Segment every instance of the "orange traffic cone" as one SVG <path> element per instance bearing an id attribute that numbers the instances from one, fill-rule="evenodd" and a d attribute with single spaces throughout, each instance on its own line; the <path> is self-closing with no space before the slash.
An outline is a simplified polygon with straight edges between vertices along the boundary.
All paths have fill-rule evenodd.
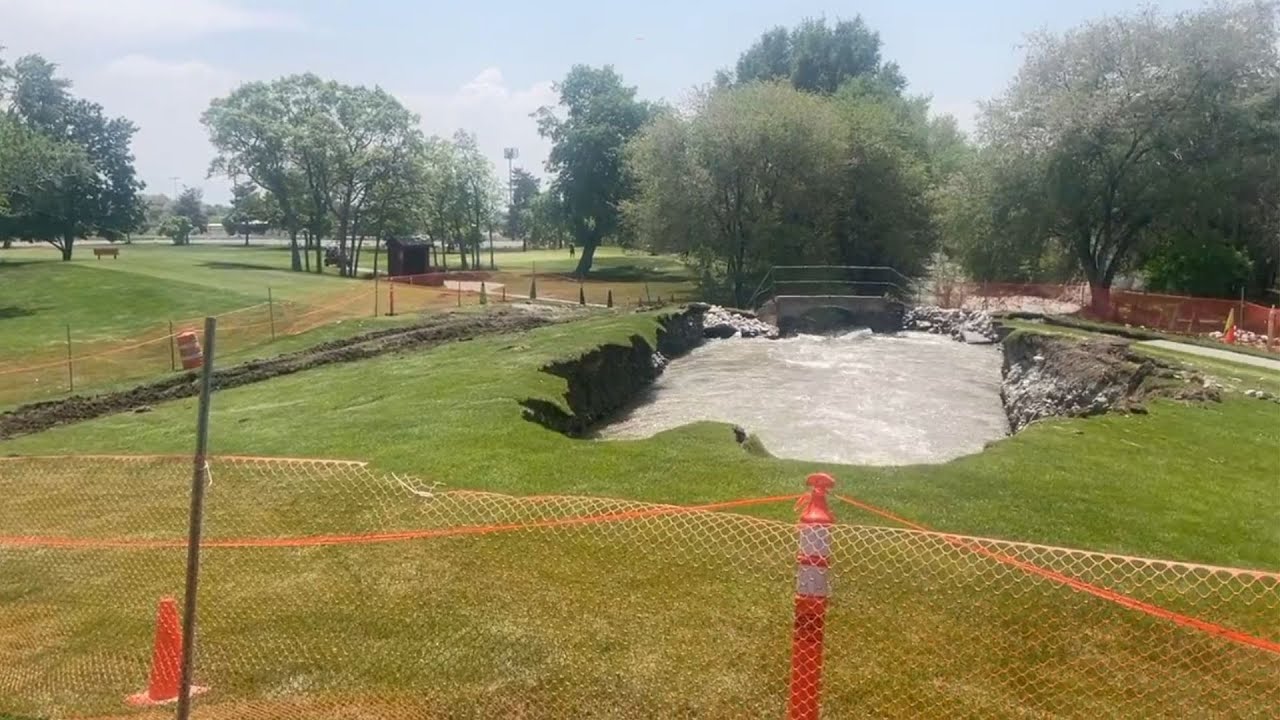
<path id="1" fill-rule="evenodd" d="M 176 600 L 170 596 L 160 599 L 157 611 L 155 633 L 151 666 L 147 689 L 143 692 L 129 696 L 126 702 L 136 706 L 158 705 L 176 702 L 180 693 L 182 645 L 181 626 Z M 192 696 L 204 692 L 207 688 L 192 686 L 191 691 Z"/>

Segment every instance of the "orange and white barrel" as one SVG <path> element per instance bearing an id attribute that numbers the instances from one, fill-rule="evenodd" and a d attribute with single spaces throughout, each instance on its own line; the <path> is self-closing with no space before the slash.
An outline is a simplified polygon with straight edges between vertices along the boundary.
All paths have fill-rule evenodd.
<path id="1" fill-rule="evenodd" d="M 187 370 L 199 369 L 203 363 L 203 357 L 198 336 L 194 331 L 182 331 L 176 337 L 182 367 Z"/>

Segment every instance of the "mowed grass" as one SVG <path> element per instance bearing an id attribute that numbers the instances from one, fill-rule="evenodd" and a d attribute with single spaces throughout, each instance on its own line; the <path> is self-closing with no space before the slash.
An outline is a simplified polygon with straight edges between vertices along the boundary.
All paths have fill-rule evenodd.
<path id="1" fill-rule="evenodd" d="M 287 336 L 331 339 L 353 333 L 369 323 L 381 323 L 393 306 L 389 283 L 338 278 L 329 267 L 324 274 L 290 272 L 288 248 L 227 245 L 168 246 L 161 244 L 119 245 L 120 258 L 96 260 L 89 247 L 81 247 L 73 261 L 65 264 L 50 248 L 22 246 L 0 253 L 0 278 L 7 292 L 0 304 L 0 408 L 62 396 L 74 391 L 103 392 L 170 373 L 175 352 L 169 330 L 199 329 L 202 316 L 219 314 L 224 357 L 246 359 L 285 350 L 275 344 Z M 540 271 L 540 296 L 576 303 L 582 286 L 588 302 L 604 304 L 611 290 L 619 304 L 636 302 L 642 297 L 686 297 L 691 287 L 676 259 L 627 253 L 615 248 L 602 248 L 599 258 L 599 277 L 582 284 L 559 273 L 573 269 L 566 259 L 553 259 L 550 251 L 500 254 L 503 266 L 521 267 L 546 266 L 549 272 Z M 398 317 L 480 304 L 476 293 L 453 293 L 437 288 L 398 286 L 393 303 Z M 512 297 L 528 294 L 532 275 L 499 272 L 495 282 L 507 284 Z M 70 327 L 72 368 L 67 367 L 67 331 Z M 499 301 L 503 292 L 494 286 L 489 299 Z M 315 330 L 331 324 L 337 329 L 316 334 Z"/>
<path id="2" fill-rule="evenodd" d="M 651 516 L 639 520 L 376 544 L 208 549 L 202 591 L 200 681 L 214 687 L 199 705 L 206 717 L 295 716 L 467 717 L 730 717 L 783 715 L 791 617 L 794 509 L 784 502 L 751 508 L 750 515 Z M 814 465 L 744 453 L 725 424 L 701 423 L 635 442 L 573 441 L 520 418 L 520 398 L 559 398 L 565 382 L 537 370 L 547 361 L 657 330 L 653 315 L 629 313 L 325 368 L 215 394 L 211 450 L 221 454 L 312 456 L 370 460 L 373 473 L 215 464 L 206 533 L 213 540 L 519 523 L 548 511 L 546 498 L 516 505 L 415 494 L 427 485 L 545 497 L 565 494 L 688 504 L 797 493 Z M 1263 712 L 1274 700 L 1274 666 L 1265 656 L 1024 574 L 985 555 L 903 531 L 843 527 L 836 536 L 837 584 L 828 623 L 827 708 L 832 716 L 1184 715 L 1204 706 Z M 1041 423 L 974 456 L 941 465 L 894 468 L 827 467 L 845 493 L 941 530 L 1218 564 L 1280 570 L 1280 501 L 1275 493 L 1280 407 L 1234 395 L 1221 405 L 1154 404 L 1149 415 Z M 181 590 L 182 549 L 40 549 L 0 548 L 0 669 L 0 704 L 0 710 L 32 714 L 111 714 L 145 677 L 155 599 Z M 180 539 L 185 518 L 186 466 L 181 462 L 130 467 L 85 461 L 35 475 L 13 473 L 0 461 L 5 534 Z M 1268 637 L 1280 626 L 1280 608 L 1257 586 L 1052 552 L 1028 558 L 1157 604 Z M 194 403 L 180 400 L 141 415 L 121 415 L 0 443 L 0 454 L 188 452 L 193 444 Z M 884 523 L 839 501 L 833 506 L 842 523 Z M 372 479 L 387 471 L 421 478 L 406 484 Z M 578 502 L 577 515 L 609 507 Z"/>
<path id="3" fill-rule="evenodd" d="M 494 280 L 505 284 L 509 292 L 523 296 L 528 296 L 535 275 L 539 297 L 578 301 L 580 288 L 588 303 L 604 305 L 611 292 L 616 307 L 635 307 L 641 302 L 677 302 L 696 298 L 696 287 L 689 269 L 675 256 L 649 254 L 612 247 L 602 247 L 597 250 L 592 269 L 586 278 L 581 280 L 572 276 L 578 258 L 569 258 L 567 250 L 532 250 L 527 252 L 511 251 L 496 253 Z"/>
<path id="4" fill-rule="evenodd" d="M 1280 406 L 1230 393 L 1222 404 L 1199 405 L 1157 401 L 1148 415 L 1113 415 L 1087 420 L 1042 422 L 977 454 L 939 465 L 896 467 L 832 467 L 756 456 L 742 451 L 725 424 L 699 423 L 638 441 L 592 442 L 569 439 L 521 418 L 521 398 L 560 398 L 565 381 L 538 370 L 544 364 L 607 342 L 625 342 L 634 334 L 652 337 L 657 325 L 652 314 L 622 314 L 543 328 L 526 334 L 453 344 L 424 353 L 391 356 L 324 368 L 218 393 L 214 401 L 212 449 L 217 453 L 345 458 L 371 461 L 379 469 L 416 475 L 454 487 L 522 494 L 569 493 L 663 502 L 695 503 L 798 492 L 805 473 L 822 468 L 837 474 L 843 491 L 942 530 L 1207 563 L 1278 569 L 1280 565 L 1280 502 L 1275 471 L 1280 455 Z M 141 415 L 118 415 L 0 443 L 3 453 L 186 452 L 193 446 L 194 401 L 178 401 Z M 851 522 L 868 519 L 850 510 Z"/>

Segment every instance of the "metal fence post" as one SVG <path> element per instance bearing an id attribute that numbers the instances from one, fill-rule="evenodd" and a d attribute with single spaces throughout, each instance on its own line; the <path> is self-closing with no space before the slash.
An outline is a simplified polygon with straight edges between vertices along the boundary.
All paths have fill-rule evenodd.
<path id="1" fill-rule="evenodd" d="M 270 335 L 272 343 L 276 338 L 276 334 L 274 318 L 274 307 L 273 303 L 272 290 L 269 285 L 267 289 L 268 295 L 269 316 L 270 322 Z"/>
<path id="2" fill-rule="evenodd" d="M 205 342 L 197 423 L 196 451 L 193 460 L 193 468 L 184 601 L 184 614 L 182 620 L 182 659 L 177 712 L 177 720 L 186 720 L 190 717 L 196 618 L 200 552 L 204 506 L 204 500 L 208 469 L 207 460 L 209 420 L 215 351 L 216 318 L 208 316 L 205 320 Z"/>
<path id="3" fill-rule="evenodd" d="M 821 706 L 820 696 L 823 656 L 825 616 L 829 591 L 829 571 L 831 555 L 831 529 L 834 519 L 827 505 L 826 494 L 834 485 L 834 479 L 828 475 L 819 473 L 806 478 L 810 489 L 802 501 L 804 507 L 799 522 L 795 604 L 787 718 L 791 720 L 819 720 Z"/>
<path id="4" fill-rule="evenodd" d="M 172 319 L 168 321 L 169 331 L 170 359 L 171 361 L 171 371 L 177 371 L 176 350 L 176 343 Z"/>
<path id="5" fill-rule="evenodd" d="M 66 326 L 66 349 L 69 389 L 69 392 L 74 392 L 74 378 L 71 343 L 71 331 L 68 323 Z"/>

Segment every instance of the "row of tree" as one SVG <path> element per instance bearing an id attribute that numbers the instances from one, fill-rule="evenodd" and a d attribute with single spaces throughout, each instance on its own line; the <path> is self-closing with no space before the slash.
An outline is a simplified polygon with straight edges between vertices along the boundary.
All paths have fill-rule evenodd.
<path id="1" fill-rule="evenodd" d="M 1120 278 L 1143 281 L 1152 289 L 1208 295 L 1262 295 L 1280 273 L 1280 68 L 1276 2 L 1246 2 L 1167 17 L 1153 10 L 1091 22 L 1062 34 L 1031 35 L 1024 65 L 1004 95 L 983 106 L 977 143 L 967 140 L 950 117 L 930 119 L 927 99 L 903 95 L 905 81 L 896 65 L 881 59 L 879 37 L 859 19 L 829 25 L 819 20 L 767 32 L 688 106 L 678 110 L 641 102 L 611 69 L 574 68 L 559 88 L 563 120 L 544 108 L 539 127 L 554 143 L 548 166 L 570 235 L 585 250 L 577 270 L 588 272 L 594 247 L 605 240 L 683 254 L 697 269 L 709 291 L 742 303 L 748 288 L 775 263 L 888 264 L 907 274 L 920 274 L 941 262 L 958 265 L 973 279 L 1028 282 L 1084 279 L 1093 287 L 1096 310 L 1106 310 L 1111 286 Z"/>

